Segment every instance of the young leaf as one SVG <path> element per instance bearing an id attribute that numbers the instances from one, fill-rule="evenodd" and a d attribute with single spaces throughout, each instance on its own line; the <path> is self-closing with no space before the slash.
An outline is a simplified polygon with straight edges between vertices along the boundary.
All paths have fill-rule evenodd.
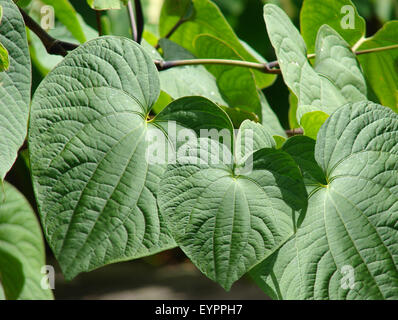
<path id="1" fill-rule="evenodd" d="M 319 29 L 316 41 L 316 50 L 315 71 L 319 74 L 326 77 L 331 80 L 334 85 L 340 92 L 347 102 L 355 102 L 367 100 L 367 89 L 365 80 L 355 55 L 351 50 L 348 43 L 334 30 L 327 25 L 324 25 Z"/>
<path id="2" fill-rule="evenodd" d="M 192 144 L 188 156 L 180 157 L 176 165 L 169 165 L 160 185 L 159 200 L 161 211 L 168 223 L 169 228 L 176 242 L 199 269 L 207 276 L 229 291 L 231 285 L 256 264 L 269 255 L 293 234 L 296 214 L 306 206 L 306 194 L 300 173 L 292 158 L 284 151 L 266 148 L 256 151 L 257 148 L 275 146 L 272 137 L 257 124 L 253 124 L 254 136 L 265 135 L 269 138 L 259 140 L 255 137 L 256 145 L 245 149 L 249 152 L 243 155 L 243 159 L 252 154 L 244 165 L 253 165 L 252 171 L 243 169 L 241 164 L 224 161 L 227 152 L 223 152 L 224 159 L 220 157 L 220 151 L 224 147 L 216 142 L 211 143 L 203 137 Z M 249 129 L 252 125 L 248 122 L 243 122 L 241 130 Z M 210 145 L 208 154 L 203 152 L 202 145 Z M 239 155 L 239 145 L 246 146 L 239 141 L 236 146 L 236 151 Z M 248 135 L 240 133 L 240 137 Z"/>
<path id="3" fill-rule="evenodd" d="M 288 118 L 290 130 L 291 129 L 301 128 L 298 122 L 296 117 L 298 105 L 298 100 L 295 94 L 293 93 L 289 90 L 289 105 Z"/>
<path id="4" fill-rule="evenodd" d="M 287 140 L 284 136 L 274 135 L 273 137 L 275 141 L 276 145 L 275 147 L 276 149 L 280 149 L 286 141 Z"/>
<path id="5" fill-rule="evenodd" d="M 271 296 L 286 299 L 398 299 L 398 231 L 396 223 L 398 216 L 398 147 L 398 115 L 385 107 L 369 102 L 363 102 L 343 107 L 330 116 L 319 132 L 315 150 L 315 161 L 309 161 L 305 171 L 311 172 L 314 165 L 318 163 L 326 177 L 327 185 L 320 180 L 317 187 L 312 186 L 305 218 L 294 237 L 272 256 L 256 267 L 252 272 L 254 278 Z M 296 142 L 297 148 L 289 152 L 297 153 L 301 151 Z"/>
<path id="6" fill-rule="evenodd" d="M 0 300 L 3 290 L 4 298 L 12 300 L 20 299 L 24 300 L 31 299 L 53 299 L 51 290 L 42 288 L 41 283 L 44 276 L 41 272 L 42 267 L 45 266 L 45 254 L 44 245 L 39 224 L 32 209 L 27 201 L 20 192 L 8 183 L 5 183 L 0 190 Z"/>
<path id="7" fill-rule="evenodd" d="M 161 37 L 165 37 L 182 17 L 184 22 L 182 22 L 169 38 L 197 56 L 197 58 L 202 58 L 195 50 L 194 40 L 196 36 L 203 34 L 207 34 L 215 37 L 227 43 L 243 60 L 247 61 L 258 62 L 257 58 L 246 49 L 234 32 L 217 6 L 211 0 L 166 0 L 163 5 L 159 22 L 159 33 Z M 256 83 L 259 88 L 265 88 L 272 84 L 275 79 L 275 75 L 265 74 L 258 71 L 254 71 Z"/>
<path id="8" fill-rule="evenodd" d="M 272 44 L 274 46 L 279 63 L 285 82 L 298 99 L 297 118 L 299 122 L 304 113 L 314 111 L 322 111 L 329 115 L 339 107 L 349 102 L 355 102 L 359 100 L 363 100 L 362 96 L 346 94 L 346 98 L 342 93 L 348 88 L 347 92 L 351 92 L 353 86 L 355 89 L 359 79 L 349 71 L 344 72 L 338 76 L 345 78 L 338 84 L 339 77 L 334 77 L 333 71 L 329 69 L 328 65 L 329 57 L 333 57 L 333 54 L 325 53 L 320 56 L 316 62 L 321 70 L 325 75 L 314 70 L 307 59 L 307 53 L 305 43 L 298 31 L 294 26 L 287 15 L 278 7 L 269 3 L 264 8 L 264 15 L 268 33 Z M 351 57 L 353 54 L 347 46 L 344 46 L 344 41 L 333 31 L 327 27 L 323 27 L 318 34 L 319 51 L 325 50 L 335 50 L 337 45 L 341 55 L 347 57 L 346 61 L 352 63 L 352 68 L 358 68 L 356 61 Z M 336 80 L 336 85 L 332 82 Z M 322 48 L 319 44 L 323 44 Z"/>
<path id="9" fill-rule="evenodd" d="M 7 70 L 9 67 L 9 63 L 8 52 L 6 48 L 0 43 L 0 72 Z M 2 7 L 0 5 L 0 25 L 2 19 L 3 11 Z"/>
<path id="10" fill-rule="evenodd" d="M 307 136 L 312 138 L 316 140 L 318 132 L 321 127 L 328 117 L 329 116 L 325 113 L 321 111 L 314 111 L 306 113 L 302 116 L 300 123 L 301 126 L 304 130 L 304 134 Z"/>
<path id="11" fill-rule="evenodd" d="M 148 120 L 148 115 L 160 92 L 158 72 L 151 58 L 143 48 L 127 38 L 113 37 L 102 37 L 87 42 L 69 54 L 45 79 L 36 91 L 32 105 L 29 138 L 31 168 L 36 197 L 47 239 L 55 254 L 67 279 L 71 279 L 79 273 L 97 268 L 105 264 L 149 255 L 176 246 L 159 214 L 156 199 L 158 184 L 164 170 L 165 162 L 153 163 L 147 158 L 152 134 L 160 132 L 166 144 L 159 147 L 169 148 L 167 128 L 163 128 L 169 120 L 176 121 L 179 127 L 186 125 L 195 131 L 206 125 L 231 128 L 230 120 L 222 110 L 208 100 L 200 97 L 187 98 L 174 101 L 154 119 Z"/>
<path id="12" fill-rule="evenodd" d="M 0 0 L 0 4 L 3 8 L 3 17 L 0 26 L 0 42 L 8 52 L 9 60 L 9 70 L 0 73 L 0 181 L 2 181 L 16 159 L 18 150 L 22 145 L 26 135 L 30 99 L 31 75 L 31 70 L 29 53 L 24 23 L 21 15 L 17 7 L 12 0 Z"/>
<path id="13" fill-rule="evenodd" d="M 398 113 L 398 50 L 396 47 L 395 49 L 361 55 L 358 58 L 364 71 L 365 76 L 382 104 L 389 107 Z M 393 45 L 398 43 L 398 21 L 389 21 L 372 37 L 365 40 L 358 50 L 363 50 Z"/>
<path id="14" fill-rule="evenodd" d="M 9 66 L 9 61 L 8 52 L 6 48 L 0 43 L 0 72 L 2 72 L 8 70 Z"/>
<path id="15" fill-rule="evenodd" d="M 300 15 L 300 20 L 301 32 L 310 53 L 314 53 L 317 33 L 321 26 L 325 24 L 328 25 L 335 30 L 352 46 L 365 35 L 365 21 L 358 13 L 354 5 L 351 0 L 304 0 Z"/>

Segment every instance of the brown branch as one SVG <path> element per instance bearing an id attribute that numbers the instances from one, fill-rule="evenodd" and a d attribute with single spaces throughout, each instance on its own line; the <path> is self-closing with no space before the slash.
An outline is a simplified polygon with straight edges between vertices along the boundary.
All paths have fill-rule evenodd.
<path id="1" fill-rule="evenodd" d="M 101 36 L 103 35 L 102 27 L 101 16 L 101 11 L 97 10 L 96 11 L 96 17 L 97 27 L 98 35 Z"/>
<path id="2" fill-rule="evenodd" d="M 189 59 L 187 60 L 177 60 L 169 61 L 155 60 L 154 62 L 157 67 L 159 71 L 167 70 L 173 67 L 189 65 L 227 65 L 239 67 L 244 67 L 258 70 L 264 73 L 271 74 L 280 74 L 280 69 L 272 69 L 269 63 L 258 63 L 239 60 L 215 59 Z"/>
<path id="3" fill-rule="evenodd" d="M 49 35 L 46 31 L 42 29 L 40 25 L 29 16 L 26 12 L 19 8 L 26 26 L 36 34 L 39 38 L 45 47 L 47 52 L 50 54 L 57 55 L 66 56 L 69 51 L 77 48 L 79 45 L 75 44 L 58 40 Z"/>
<path id="4" fill-rule="evenodd" d="M 301 128 L 294 128 L 296 129 L 287 130 L 285 131 L 287 135 L 289 138 L 293 136 L 299 135 L 303 135 L 304 133 L 303 129 Z"/>

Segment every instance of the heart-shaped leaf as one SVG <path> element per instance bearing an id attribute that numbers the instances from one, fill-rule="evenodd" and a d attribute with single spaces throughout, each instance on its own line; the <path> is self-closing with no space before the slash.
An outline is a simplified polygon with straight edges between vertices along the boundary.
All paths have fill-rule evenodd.
<path id="1" fill-rule="evenodd" d="M 149 119 L 148 115 L 160 92 L 158 72 L 150 57 L 142 47 L 129 39 L 116 37 L 101 37 L 88 42 L 72 52 L 47 76 L 36 91 L 32 105 L 29 138 L 29 146 L 33 181 L 45 234 L 60 264 L 66 278 L 70 279 L 82 271 L 88 271 L 108 263 L 136 258 L 155 253 L 176 246 L 158 212 L 156 198 L 159 181 L 168 159 L 164 158 L 159 163 L 147 158 L 151 144 L 149 138 L 159 133 L 165 141 L 161 146 L 168 156 L 168 147 L 176 143 L 166 141 L 174 135 L 167 128 L 169 121 L 175 121 L 179 127 L 189 126 L 192 130 L 199 130 L 205 125 L 233 130 L 229 118 L 222 110 L 208 100 L 200 97 L 184 98 L 173 102 L 154 119 Z"/>
<path id="2" fill-rule="evenodd" d="M 30 99 L 31 81 L 31 69 L 29 53 L 24 23 L 21 15 L 17 7 L 12 0 L 0 0 L 0 4 L 3 8 L 3 17 L 0 26 L 0 42 L 8 52 L 9 64 L 8 70 L 0 73 L 0 181 L 2 181 L 9 170 L 12 166 L 17 156 L 17 152 L 23 143 L 27 132 L 27 125 Z"/>
<path id="3" fill-rule="evenodd" d="M 244 133 L 237 134 L 240 138 L 236 146 L 236 151 L 240 159 L 246 160 L 244 167 L 240 162 L 224 161 L 233 157 L 217 142 L 209 143 L 208 139 L 201 138 L 191 145 L 187 156 L 179 158 L 177 163 L 169 166 L 161 181 L 159 200 L 161 211 L 167 220 L 170 231 L 177 243 L 199 269 L 207 276 L 229 291 L 233 283 L 255 265 L 274 251 L 293 234 L 298 213 L 306 206 L 306 193 L 300 172 L 293 160 L 286 152 L 265 147 L 272 147 L 274 143 L 271 136 L 252 122 L 244 122 L 241 129 Z M 251 132 L 252 141 L 242 142 L 241 138 L 247 139 Z M 240 145 L 248 152 L 242 156 Z M 202 146 L 211 145 L 208 152 Z M 259 139 L 265 135 L 268 139 Z"/>
<path id="4" fill-rule="evenodd" d="M 304 172 L 310 173 L 318 165 L 326 177 L 327 184 L 314 175 L 307 182 L 310 194 L 307 213 L 295 236 L 277 252 L 254 269 L 252 274 L 259 285 L 273 297 L 284 299 L 398 299 L 398 230 L 397 226 L 398 214 L 398 115 L 384 107 L 370 102 L 344 106 L 330 116 L 319 132 L 315 150 L 315 157 L 308 152 L 305 161 L 297 161 Z M 303 152 L 299 141 L 295 141 L 296 148 L 285 149 L 296 157 Z M 308 140 L 302 142 L 308 145 Z"/>
<path id="5" fill-rule="evenodd" d="M 42 279 L 46 277 L 41 271 L 45 264 L 45 250 L 40 227 L 33 211 L 26 199 L 14 187 L 5 182 L 0 191 L 0 300 L 3 291 L 5 299 L 13 300 L 18 299 L 26 300 L 27 299 L 52 299 L 52 294 L 51 289 L 42 288 Z"/>

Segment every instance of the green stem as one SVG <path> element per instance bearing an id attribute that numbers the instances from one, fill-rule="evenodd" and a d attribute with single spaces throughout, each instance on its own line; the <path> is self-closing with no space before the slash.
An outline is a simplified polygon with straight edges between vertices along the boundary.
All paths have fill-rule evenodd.
<path id="1" fill-rule="evenodd" d="M 398 44 L 394 44 L 396 45 L 393 45 L 382 47 L 373 48 L 364 50 L 358 51 L 355 52 L 356 55 L 368 54 L 371 53 L 384 51 L 389 50 L 398 49 Z"/>

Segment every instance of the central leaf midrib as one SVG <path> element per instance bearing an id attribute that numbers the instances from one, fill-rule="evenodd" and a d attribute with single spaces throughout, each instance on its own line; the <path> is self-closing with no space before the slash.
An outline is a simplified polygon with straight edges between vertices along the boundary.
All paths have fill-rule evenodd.
<path id="1" fill-rule="evenodd" d="M 70 227 L 73 223 L 73 218 L 80 203 L 84 194 L 84 192 L 90 182 L 95 175 L 97 169 L 102 162 L 113 150 L 117 146 L 126 138 L 128 137 L 141 127 L 140 125 L 127 133 L 114 145 L 105 153 L 98 163 L 91 176 L 88 180 L 81 192 L 80 196 L 74 209 L 71 215 L 71 219 L 68 225 L 68 227 L 62 242 L 61 247 L 58 252 L 59 257 L 62 253 L 62 252 L 70 231 Z M 65 274 L 70 266 L 70 265 L 74 263 L 74 259 L 70 259 L 70 264 L 65 267 Z M 75 250 L 75 257 L 87 241 L 89 234 L 86 238 L 85 243 L 81 246 L 79 250 Z M 94 229 L 96 222 L 101 214 L 101 211 L 97 216 L 97 218 L 92 227 L 90 233 Z M 123 173 L 119 178 L 119 182 L 122 177 L 123 177 Z M 130 154 L 134 155 L 136 149 Z M 146 133 L 144 129 L 143 134 Z M 136 143 L 136 148 L 138 145 Z M 129 163 L 127 161 L 127 166 Z M 116 184 L 115 188 L 118 186 Z"/>
<path id="2" fill-rule="evenodd" d="M 357 247 L 355 242 L 352 238 L 342 217 L 340 211 L 339 211 L 337 206 L 333 200 L 333 198 L 329 196 L 328 198 L 330 199 L 333 205 L 334 206 L 340 220 L 346 231 L 346 233 L 350 239 L 350 240 L 358 255 L 362 261 L 363 264 L 366 268 L 368 272 L 376 286 L 382 298 L 385 299 L 384 295 L 379 287 L 378 283 L 374 277 L 373 273 L 369 270 L 368 266 Z M 324 217 L 325 231 L 326 229 L 326 218 Z M 339 194 L 349 202 L 346 198 L 339 193 L 334 190 L 334 192 L 335 192 Z M 380 239 L 381 243 L 384 245 L 383 241 Z M 328 242 L 329 247 L 330 249 L 329 240 Z M 325 198 L 325 204 L 326 202 L 326 196 Z M 371 224 L 373 228 L 375 227 Z M 330 250 L 331 254 L 333 253 Z M 324 210 L 325 214 L 326 210 Z M 336 266 L 337 268 L 337 263 Z"/>

